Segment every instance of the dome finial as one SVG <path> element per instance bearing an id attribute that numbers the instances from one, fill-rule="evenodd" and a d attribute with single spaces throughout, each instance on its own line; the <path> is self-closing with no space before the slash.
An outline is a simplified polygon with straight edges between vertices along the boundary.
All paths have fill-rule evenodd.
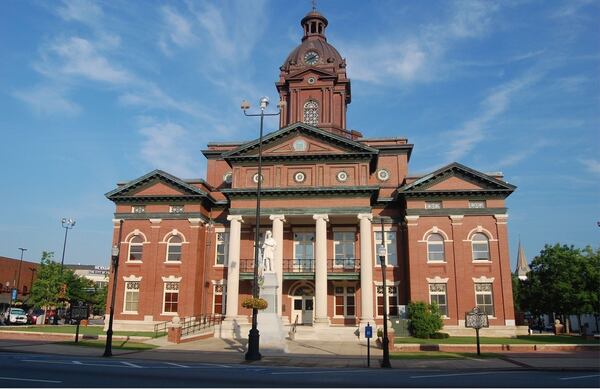
<path id="1" fill-rule="evenodd" d="M 316 11 L 316 0 L 312 0 L 312 11 Z"/>

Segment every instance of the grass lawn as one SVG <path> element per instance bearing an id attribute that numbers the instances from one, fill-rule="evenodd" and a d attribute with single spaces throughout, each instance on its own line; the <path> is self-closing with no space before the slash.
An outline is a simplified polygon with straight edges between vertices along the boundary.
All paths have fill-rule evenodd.
<path id="1" fill-rule="evenodd" d="M 475 353 L 464 353 L 450 352 L 428 351 L 421 351 L 419 352 L 414 352 L 390 353 L 390 359 L 402 360 L 411 359 L 422 359 L 426 360 L 435 359 L 454 359 L 477 358 L 494 358 L 499 356 L 499 354 L 491 353 L 483 353 L 479 356 Z"/>
<path id="2" fill-rule="evenodd" d="M 480 344 L 600 344 L 600 339 L 585 339 L 579 336 L 557 335 L 523 335 L 516 338 L 490 337 L 480 337 Z M 420 344 L 476 344 L 476 337 L 471 337 L 457 336 L 444 339 L 422 339 L 411 337 L 395 337 L 395 344 L 405 344 L 409 343 Z"/>
<path id="3" fill-rule="evenodd" d="M 34 332 L 75 334 L 76 330 L 76 325 L 36 325 L 34 326 L 4 326 L 0 327 L 0 331 L 11 331 Z M 104 335 L 103 326 L 80 326 L 80 334 L 87 335 Z M 154 332 L 126 331 L 115 331 L 113 335 L 130 336 L 139 336 L 154 337 Z"/>
<path id="4" fill-rule="evenodd" d="M 158 347 L 158 346 L 150 344 L 136 342 L 124 341 L 113 340 L 112 347 L 113 349 L 126 350 L 148 350 L 153 349 Z M 62 344 L 79 346 L 86 347 L 105 348 L 105 341 L 99 340 L 80 340 L 77 344 L 73 341 L 65 342 L 61 342 Z"/>

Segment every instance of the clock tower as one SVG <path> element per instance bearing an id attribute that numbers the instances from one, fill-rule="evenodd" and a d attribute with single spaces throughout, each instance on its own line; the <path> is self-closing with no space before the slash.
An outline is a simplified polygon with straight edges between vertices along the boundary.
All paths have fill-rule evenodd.
<path id="1" fill-rule="evenodd" d="M 286 104 L 280 118 L 280 129 L 296 122 L 302 122 L 323 129 L 341 136 L 353 139 L 359 138 L 361 134 L 355 131 L 347 131 L 346 126 L 346 112 L 347 106 L 351 101 L 351 86 L 346 74 L 346 61 L 333 46 L 328 43 L 324 33 L 329 21 L 321 14 L 314 9 L 300 21 L 304 34 L 301 44 L 290 53 L 280 68 L 280 78 L 276 84 L 280 97 Z"/>

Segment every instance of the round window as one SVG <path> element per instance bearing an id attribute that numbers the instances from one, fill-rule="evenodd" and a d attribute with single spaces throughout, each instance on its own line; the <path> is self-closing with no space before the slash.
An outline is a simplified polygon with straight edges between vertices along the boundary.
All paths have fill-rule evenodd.
<path id="1" fill-rule="evenodd" d="M 343 171 L 341 171 L 337 173 L 336 177 L 338 181 L 342 182 L 346 182 L 348 180 L 348 176 L 347 172 Z"/>
<path id="2" fill-rule="evenodd" d="M 298 172 L 294 174 L 294 181 L 300 183 L 304 182 L 306 178 L 305 174 L 302 172 Z"/>
<path id="3" fill-rule="evenodd" d="M 309 85 L 310 83 L 311 85 L 315 83 L 316 82 L 316 78 L 314 77 L 309 77 L 307 81 Z"/>
<path id="4" fill-rule="evenodd" d="M 230 172 L 223 174 L 223 181 L 228 184 L 231 184 L 232 180 L 232 173 Z"/>
<path id="5" fill-rule="evenodd" d="M 258 183 L 259 179 L 259 176 L 257 172 L 253 177 L 253 181 L 256 183 Z M 264 176 L 261 175 L 261 181 L 265 180 L 264 179 Z"/>
<path id="6" fill-rule="evenodd" d="M 308 147 L 308 145 L 306 141 L 302 139 L 298 139 L 294 141 L 292 145 L 294 151 L 306 151 Z"/>
<path id="7" fill-rule="evenodd" d="M 386 181 L 388 180 L 390 176 L 388 171 L 385 169 L 379 169 L 377 173 L 377 178 L 381 181 Z"/>

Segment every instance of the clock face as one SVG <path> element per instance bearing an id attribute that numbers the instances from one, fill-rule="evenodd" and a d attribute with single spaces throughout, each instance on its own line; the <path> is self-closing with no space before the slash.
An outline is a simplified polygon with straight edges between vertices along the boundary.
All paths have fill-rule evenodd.
<path id="1" fill-rule="evenodd" d="M 319 56 L 317 52 L 313 51 L 309 51 L 305 53 L 304 58 L 305 63 L 310 64 L 308 65 L 313 65 L 317 63 L 319 59 Z"/>

